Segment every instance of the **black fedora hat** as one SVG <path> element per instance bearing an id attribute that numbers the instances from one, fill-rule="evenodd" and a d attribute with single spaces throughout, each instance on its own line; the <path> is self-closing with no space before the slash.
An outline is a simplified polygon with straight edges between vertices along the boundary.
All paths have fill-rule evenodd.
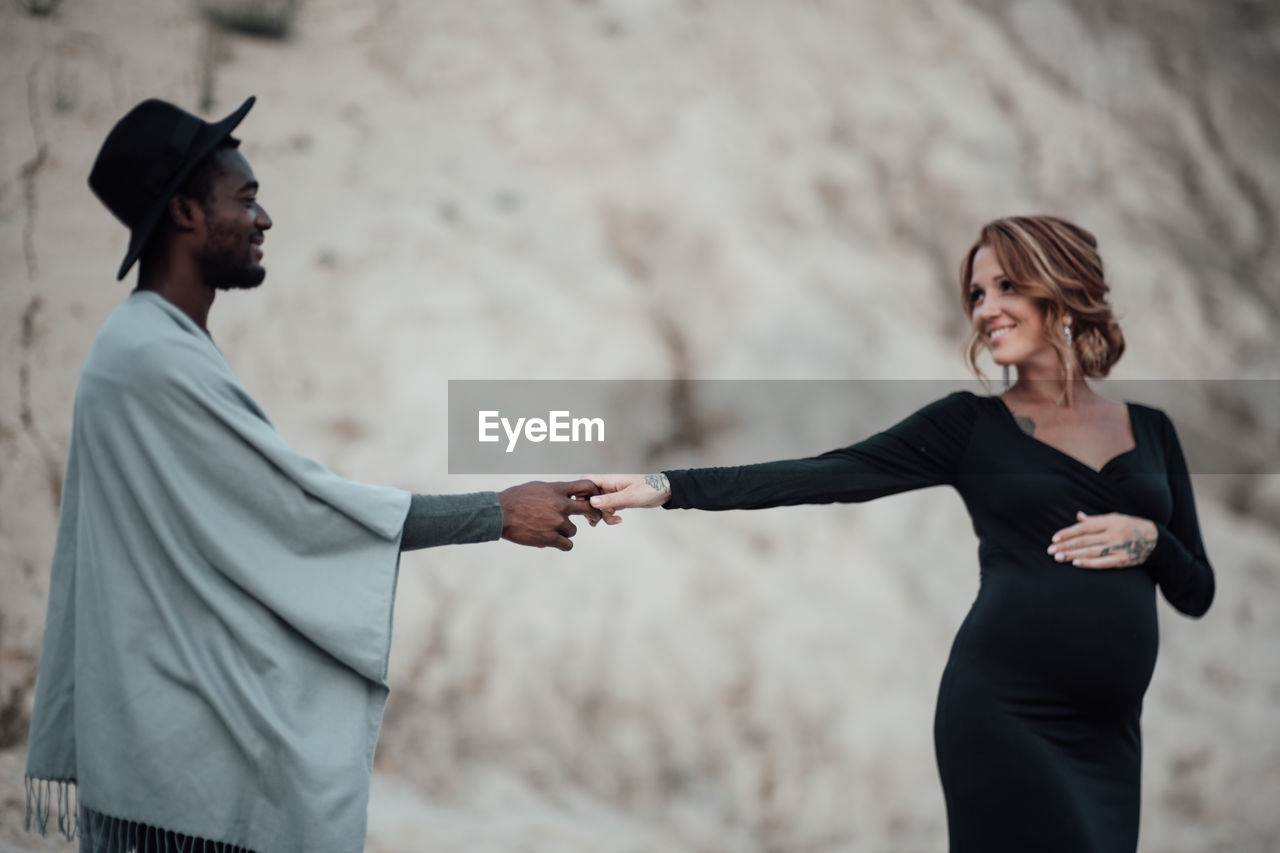
<path id="1" fill-rule="evenodd" d="M 151 98 L 136 106 L 114 126 L 99 151 L 89 178 L 89 186 L 110 211 L 131 230 L 129 246 L 116 279 L 121 280 L 141 253 L 171 198 L 198 162 L 230 135 L 256 101 L 251 95 L 235 112 L 218 122 L 210 123 L 168 102 Z"/>

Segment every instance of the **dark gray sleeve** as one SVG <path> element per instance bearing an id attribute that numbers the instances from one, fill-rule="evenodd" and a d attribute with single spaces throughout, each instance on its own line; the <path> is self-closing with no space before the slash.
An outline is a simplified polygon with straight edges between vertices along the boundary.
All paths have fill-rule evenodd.
<path id="1" fill-rule="evenodd" d="M 496 540 L 501 537 L 503 522 L 501 506 L 496 492 L 478 492 L 474 493 L 447 495 L 413 495 L 404 526 L 401 549 L 405 551 L 443 545 L 472 543 Z"/>
<path id="2" fill-rule="evenodd" d="M 713 510 L 756 509 L 779 506 L 841 502 L 861 502 L 914 489 L 954 483 L 977 416 L 977 398 L 968 392 L 957 392 L 927 406 L 887 430 L 850 447 L 834 450 L 816 457 L 743 466 L 665 471 L 671 486 L 671 496 L 664 508 Z"/>
<path id="3" fill-rule="evenodd" d="M 1147 564 L 1167 600 L 1180 612 L 1198 618 L 1207 611 L 1215 595 L 1215 578 L 1201 536 L 1188 468 L 1172 422 L 1161 412 L 1163 440 L 1165 445 L 1166 469 L 1172 500 L 1171 516 L 1163 523 L 1155 521 L 1158 532 L 1156 546 L 1147 559 Z"/>

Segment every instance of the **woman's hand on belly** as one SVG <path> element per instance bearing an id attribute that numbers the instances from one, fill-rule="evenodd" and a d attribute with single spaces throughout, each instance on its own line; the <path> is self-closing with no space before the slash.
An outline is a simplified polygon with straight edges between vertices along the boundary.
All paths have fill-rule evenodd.
<path id="1" fill-rule="evenodd" d="M 1053 536 L 1048 551 L 1059 562 L 1069 561 L 1075 566 L 1094 569 L 1107 569 L 1137 566 L 1145 562 L 1155 548 L 1158 535 L 1155 524 L 1147 519 L 1116 513 L 1093 515 L 1077 512 L 1077 523 L 1057 531 Z"/>

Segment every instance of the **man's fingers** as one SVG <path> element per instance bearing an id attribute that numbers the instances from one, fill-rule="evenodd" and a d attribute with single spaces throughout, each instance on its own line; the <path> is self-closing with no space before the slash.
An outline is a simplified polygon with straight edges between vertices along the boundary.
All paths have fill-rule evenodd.
<path id="1" fill-rule="evenodd" d="M 601 489 L 593 480 L 587 479 L 581 479 L 573 481 L 553 484 L 560 489 L 562 493 L 568 496 L 595 495 L 600 494 Z"/>
<path id="2" fill-rule="evenodd" d="M 572 498 L 566 498 L 561 507 L 561 511 L 564 516 L 576 514 L 594 517 L 598 520 L 601 514 L 599 509 L 591 504 L 586 498 L 579 499 L 570 497 Z"/>
<path id="3" fill-rule="evenodd" d="M 577 527 L 572 521 L 565 519 L 564 523 L 559 526 L 555 531 L 566 538 L 571 538 L 577 533 Z"/>
<path id="4" fill-rule="evenodd" d="M 569 551 L 573 549 L 573 544 L 571 540 L 562 536 L 559 536 L 551 542 L 552 546 L 563 551 Z"/>
<path id="5" fill-rule="evenodd" d="M 576 514 L 585 516 L 592 526 L 602 518 L 602 511 L 591 505 L 586 497 L 580 498 L 569 498 L 562 507 L 561 511 L 562 515 L 567 516 Z"/>

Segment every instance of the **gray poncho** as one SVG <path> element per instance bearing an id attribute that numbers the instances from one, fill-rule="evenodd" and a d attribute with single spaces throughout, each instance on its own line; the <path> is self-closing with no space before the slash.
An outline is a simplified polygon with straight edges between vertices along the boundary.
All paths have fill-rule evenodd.
<path id="1" fill-rule="evenodd" d="M 400 538 L 411 495 L 405 491 L 349 482 L 289 448 L 239 382 L 209 337 L 181 311 L 153 292 L 136 292 L 109 317 L 90 350 L 77 391 L 27 765 L 28 827 L 44 832 L 53 821 L 70 837 L 78 828 L 83 849 L 121 850 L 145 826 L 254 851 L 362 851 L 372 759 L 387 693 L 386 676 Z"/>

